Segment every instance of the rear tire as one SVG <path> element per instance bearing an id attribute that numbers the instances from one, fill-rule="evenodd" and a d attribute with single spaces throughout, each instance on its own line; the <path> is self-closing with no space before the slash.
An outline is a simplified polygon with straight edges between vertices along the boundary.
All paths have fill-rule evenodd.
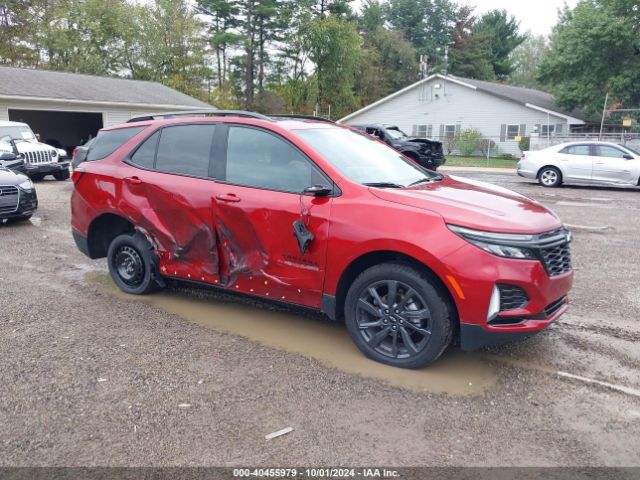
<path id="1" fill-rule="evenodd" d="M 38 182 L 43 180 L 45 176 L 46 175 L 40 174 L 32 174 L 34 175 L 30 175 L 31 180 L 35 182 Z"/>
<path id="2" fill-rule="evenodd" d="M 158 286 L 155 277 L 155 271 L 157 263 L 153 247 L 142 233 L 137 232 L 133 234 L 122 234 L 115 238 L 109 246 L 107 256 L 109 271 L 116 285 L 125 293 L 136 295 L 142 295 L 150 292 Z"/>
<path id="3" fill-rule="evenodd" d="M 70 178 L 70 173 L 68 169 L 53 174 L 54 178 L 58 181 L 62 181 L 66 180 Z"/>
<path id="4" fill-rule="evenodd" d="M 543 167 L 538 174 L 538 179 L 539 183 L 543 186 L 552 188 L 559 187 L 562 183 L 562 174 L 557 168 L 553 167 Z"/>
<path id="5" fill-rule="evenodd" d="M 368 268 L 358 276 L 349 289 L 345 303 L 345 323 L 354 342 L 367 357 L 382 363 L 401 368 L 419 368 L 438 359 L 452 340 L 453 328 L 453 311 L 447 298 L 433 282 L 431 278 L 408 265 L 395 263 L 385 263 Z"/>

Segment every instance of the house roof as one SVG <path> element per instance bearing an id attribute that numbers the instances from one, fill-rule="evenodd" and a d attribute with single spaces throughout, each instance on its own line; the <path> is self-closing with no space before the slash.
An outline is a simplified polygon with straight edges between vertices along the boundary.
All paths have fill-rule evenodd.
<path id="1" fill-rule="evenodd" d="M 584 123 L 585 117 L 584 113 L 578 110 L 568 111 L 558 106 L 551 94 L 538 90 L 508 85 L 502 83 L 477 80 L 449 75 L 434 74 L 363 108 L 341 119 L 340 122 L 347 120 L 352 117 L 389 100 L 435 78 L 450 81 L 465 87 L 484 92 L 506 100 L 518 103 L 528 108 L 531 108 L 565 117 L 572 123 Z"/>
<path id="2" fill-rule="evenodd" d="M 133 104 L 143 106 L 166 106 L 200 108 L 212 108 L 211 106 L 194 98 L 163 85 L 155 82 L 117 78 L 44 70 L 27 69 L 10 67 L 0 67 L 0 97 L 8 98 L 15 97 L 23 99 L 40 99 L 54 101 L 68 101 L 86 103 L 119 104 Z"/>

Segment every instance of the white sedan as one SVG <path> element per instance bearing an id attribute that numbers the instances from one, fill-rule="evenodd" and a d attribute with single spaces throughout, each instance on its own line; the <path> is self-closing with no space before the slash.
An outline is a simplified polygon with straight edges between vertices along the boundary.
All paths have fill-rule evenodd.
<path id="1" fill-rule="evenodd" d="M 628 147 L 609 142 L 589 141 L 558 144 L 539 151 L 524 151 L 517 165 L 517 174 L 526 178 L 537 179 L 541 185 L 548 187 L 557 187 L 564 183 L 575 183 L 601 185 L 611 185 L 640 186 L 640 154 Z"/>

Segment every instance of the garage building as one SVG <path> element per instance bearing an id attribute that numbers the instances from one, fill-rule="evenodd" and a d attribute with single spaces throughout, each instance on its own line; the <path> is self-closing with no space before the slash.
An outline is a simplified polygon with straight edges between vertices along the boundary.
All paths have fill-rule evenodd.
<path id="1" fill-rule="evenodd" d="M 91 138 L 101 128 L 122 123 L 137 115 L 165 111 L 197 110 L 203 108 L 214 108 L 209 105 L 161 84 L 154 82 L 41 70 L 0 67 L 0 119 L 27 123 L 43 142 L 69 151 Z"/>

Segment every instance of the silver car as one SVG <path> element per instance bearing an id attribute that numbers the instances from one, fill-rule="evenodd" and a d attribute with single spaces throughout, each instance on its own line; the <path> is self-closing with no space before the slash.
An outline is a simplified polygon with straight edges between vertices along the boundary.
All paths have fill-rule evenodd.
<path id="1" fill-rule="evenodd" d="M 558 144 L 538 151 L 527 151 L 522 153 L 521 158 L 517 165 L 517 172 L 519 176 L 538 180 L 540 184 L 546 187 L 557 187 L 564 183 L 578 183 L 583 184 L 606 185 L 640 186 L 640 154 L 628 147 L 608 142 L 587 141 Z"/>

